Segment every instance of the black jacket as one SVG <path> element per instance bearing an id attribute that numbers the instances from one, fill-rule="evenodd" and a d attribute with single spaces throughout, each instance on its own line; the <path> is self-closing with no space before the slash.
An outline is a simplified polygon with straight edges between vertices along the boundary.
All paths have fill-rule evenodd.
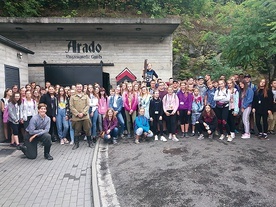
<path id="1" fill-rule="evenodd" d="M 268 90 L 268 96 L 264 98 L 263 89 L 261 89 L 256 91 L 255 91 L 252 104 L 252 109 L 253 107 L 255 109 L 255 113 L 262 114 L 267 114 L 269 109 L 270 110 L 273 111 L 273 94 L 271 90 Z"/>
<path id="2" fill-rule="evenodd" d="M 49 93 L 47 93 L 45 94 L 40 98 L 40 102 L 38 103 L 43 103 L 47 105 L 47 113 L 46 111 L 47 116 L 52 117 L 56 117 L 57 113 L 57 99 L 55 95 L 53 100 L 52 102 L 51 97 Z"/>
<path id="3" fill-rule="evenodd" d="M 156 99 L 152 98 L 150 101 L 149 109 L 149 113 L 150 117 L 153 117 L 157 115 L 162 116 L 163 116 L 163 103 L 161 99 L 160 98 Z"/>

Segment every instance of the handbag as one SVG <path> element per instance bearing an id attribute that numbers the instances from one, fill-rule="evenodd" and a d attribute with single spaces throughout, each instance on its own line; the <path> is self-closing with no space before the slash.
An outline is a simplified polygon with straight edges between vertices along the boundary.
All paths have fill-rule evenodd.
<path id="1" fill-rule="evenodd" d="M 99 135 L 101 137 L 99 138 L 104 138 L 105 132 L 106 131 L 101 131 Z"/>
<path id="2" fill-rule="evenodd" d="M 105 131 L 104 130 L 100 132 L 99 135 L 101 138 L 104 138 L 105 134 Z M 108 129 L 110 126 L 110 122 L 108 125 Z"/>

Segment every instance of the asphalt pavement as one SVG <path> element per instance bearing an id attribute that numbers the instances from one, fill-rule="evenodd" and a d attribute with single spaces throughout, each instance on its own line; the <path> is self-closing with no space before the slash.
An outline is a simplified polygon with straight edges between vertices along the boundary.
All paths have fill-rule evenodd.
<path id="1" fill-rule="evenodd" d="M 117 198 L 121 207 L 138 207 L 136 206 L 151 207 L 228 207 L 272 207 L 276 206 L 276 140 L 276 136 L 272 136 L 267 140 L 259 140 L 255 136 L 250 139 L 242 140 L 238 134 L 233 142 L 221 141 L 216 137 L 212 140 L 207 138 L 198 141 L 197 137 L 181 138 L 179 142 L 174 142 L 168 139 L 168 142 L 156 141 L 145 141 L 135 145 L 134 140 L 127 139 L 120 141 L 118 145 L 108 145 L 108 165 L 116 191 Z"/>

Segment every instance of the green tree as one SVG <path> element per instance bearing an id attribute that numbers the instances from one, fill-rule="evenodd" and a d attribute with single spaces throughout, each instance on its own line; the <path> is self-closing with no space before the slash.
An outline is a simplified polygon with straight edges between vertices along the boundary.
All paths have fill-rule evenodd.
<path id="1" fill-rule="evenodd" d="M 11 0 L 5 0 L 0 2 L 0 12 L 1 16 L 18 17 L 22 17 L 39 16 L 41 8 L 41 6 L 40 1 L 34 0 L 20 0 L 22 1 L 16 0 L 17 1 Z"/>
<path id="2" fill-rule="evenodd" d="M 274 0 L 248 0 L 240 5 L 241 10 L 237 10 L 236 14 L 230 18 L 232 23 L 232 28 L 230 34 L 222 37 L 221 42 L 223 53 L 223 57 L 227 59 L 230 66 L 241 66 L 245 69 L 249 68 L 253 68 L 263 73 L 272 73 L 275 78 L 275 61 L 276 56 L 275 33 L 275 27 L 276 17 L 275 13 L 276 9 L 276 4 Z"/>

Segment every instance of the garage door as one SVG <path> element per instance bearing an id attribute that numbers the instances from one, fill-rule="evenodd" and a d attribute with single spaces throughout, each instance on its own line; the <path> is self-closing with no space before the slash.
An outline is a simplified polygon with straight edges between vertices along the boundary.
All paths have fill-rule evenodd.
<path id="1" fill-rule="evenodd" d="M 45 81 L 49 81 L 52 85 L 54 85 L 58 84 L 62 86 L 69 86 L 77 84 L 75 83 L 88 84 L 93 84 L 96 82 L 102 85 L 103 83 L 102 66 L 76 65 L 46 65 L 44 69 L 45 73 Z"/>

